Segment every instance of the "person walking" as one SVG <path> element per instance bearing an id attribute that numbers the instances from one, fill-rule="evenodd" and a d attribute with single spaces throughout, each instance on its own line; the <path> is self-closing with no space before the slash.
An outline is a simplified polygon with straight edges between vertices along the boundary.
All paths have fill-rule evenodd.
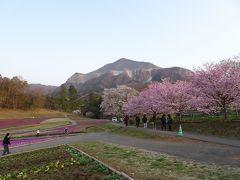
<path id="1" fill-rule="evenodd" d="M 153 123 L 153 129 L 156 129 L 156 112 L 154 112 L 153 115 L 152 119 Z"/>
<path id="2" fill-rule="evenodd" d="M 64 131 L 66 136 L 68 133 L 68 127 L 67 128 L 66 126 Z"/>
<path id="3" fill-rule="evenodd" d="M 172 119 L 170 114 L 167 115 L 167 120 L 168 130 L 171 131 L 172 131 Z"/>
<path id="4" fill-rule="evenodd" d="M 164 113 L 161 118 L 161 128 L 162 130 L 166 130 L 166 118 Z"/>
<path id="5" fill-rule="evenodd" d="M 147 118 L 145 114 L 144 113 L 142 120 L 144 127 L 145 128 L 147 128 Z"/>
<path id="6" fill-rule="evenodd" d="M 40 134 L 40 130 L 38 128 L 36 132 L 37 133 L 36 135 L 38 138 Z"/>
<path id="7" fill-rule="evenodd" d="M 124 119 L 124 123 L 126 127 L 128 126 L 129 116 L 127 114 Z"/>
<path id="8" fill-rule="evenodd" d="M 137 114 L 135 118 L 136 122 L 136 127 L 138 128 L 140 124 L 140 118 Z"/>
<path id="9" fill-rule="evenodd" d="M 9 146 L 11 144 L 10 141 L 10 135 L 11 134 L 7 133 L 4 138 L 3 140 L 3 144 L 2 142 L 4 148 L 3 153 L 2 155 L 9 154 L 10 153 L 8 145 Z"/>

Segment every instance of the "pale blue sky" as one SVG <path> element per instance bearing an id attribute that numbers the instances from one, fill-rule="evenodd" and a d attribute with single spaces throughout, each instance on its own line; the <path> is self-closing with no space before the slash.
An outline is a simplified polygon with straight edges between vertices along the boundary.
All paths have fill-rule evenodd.
<path id="1" fill-rule="evenodd" d="M 234 0 L 121 0 L 27 0 L 0 0 L 0 75 L 9 77 L 20 75 L 30 83 L 39 83 L 51 85 L 59 85 L 63 83 L 75 72 L 87 73 L 123 57 L 140 61 L 147 61 L 162 67 L 180 66 L 191 69 L 208 61 L 218 61 L 222 58 L 227 58 L 240 52 L 240 0 Z"/>

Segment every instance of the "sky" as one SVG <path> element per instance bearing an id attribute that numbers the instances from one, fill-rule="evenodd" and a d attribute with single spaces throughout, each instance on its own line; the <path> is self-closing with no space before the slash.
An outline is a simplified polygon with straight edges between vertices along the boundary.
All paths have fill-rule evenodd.
<path id="1" fill-rule="evenodd" d="M 76 72 L 87 73 L 97 69 L 108 63 L 111 63 L 121 58 L 126 58 L 138 61 L 150 62 L 161 67 L 168 67 L 177 66 L 192 69 L 210 61 L 217 62 L 223 59 L 240 54 L 240 0 L 234 0 L 40 0 L 36 1 L 30 0 L 0 0 L 0 74 L 5 77 L 21 76 L 29 83 L 39 83 L 47 85 L 60 85 Z"/>

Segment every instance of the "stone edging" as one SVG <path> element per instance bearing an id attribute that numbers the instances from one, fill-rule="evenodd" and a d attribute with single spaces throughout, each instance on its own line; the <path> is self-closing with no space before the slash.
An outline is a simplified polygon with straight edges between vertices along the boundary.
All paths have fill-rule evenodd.
<path id="1" fill-rule="evenodd" d="M 103 162 L 88 154 L 79 149 L 72 146 L 68 144 L 66 145 L 81 153 L 85 155 L 91 159 L 93 159 L 93 160 L 98 162 L 102 164 L 112 171 L 121 176 L 124 177 L 124 180 L 134 180 L 134 179 L 126 174 L 127 173 L 121 172 L 111 167 Z"/>

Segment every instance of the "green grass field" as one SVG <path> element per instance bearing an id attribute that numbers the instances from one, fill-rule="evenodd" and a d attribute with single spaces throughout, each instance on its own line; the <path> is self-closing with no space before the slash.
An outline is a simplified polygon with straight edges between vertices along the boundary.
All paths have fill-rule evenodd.
<path id="1" fill-rule="evenodd" d="M 90 132 L 108 132 L 113 133 L 119 135 L 128 136 L 137 138 L 153 140 L 160 141 L 173 142 L 186 143 L 199 142 L 187 138 L 167 135 L 161 134 L 159 132 L 155 132 L 149 131 L 149 132 L 142 130 L 144 129 L 131 128 L 127 128 L 111 124 L 103 124 L 105 125 L 94 126 L 87 128 L 87 131 Z"/>
<path id="2" fill-rule="evenodd" d="M 224 166 L 219 166 L 212 164 L 199 163 L 192 161 L 184 161 L 168 155 L 166 154 L 159 154 L 122 146 L 96 141 L 90 142 L 79 142 L 72 145 L 95 157 L 118 170 L 126 173 L 135 179 L 223 179 L 227 180 L 232 179 L 238 179 L 240 175 L 240 168 L 232 168 Z"/>

